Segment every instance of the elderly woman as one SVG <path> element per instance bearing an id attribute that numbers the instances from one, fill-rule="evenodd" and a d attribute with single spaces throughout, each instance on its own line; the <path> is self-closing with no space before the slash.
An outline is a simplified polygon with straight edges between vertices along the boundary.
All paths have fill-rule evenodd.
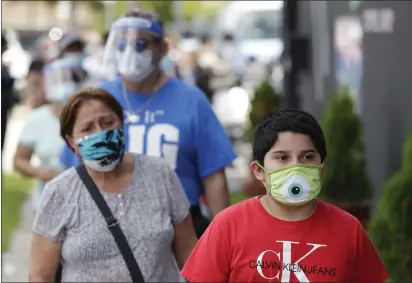
<path id="1" fill-rule="evenodd" d="M 121 105 L 107 92 L 101 89 L 86 89 L 74 94 L 65 106 L 60 117 L 61 135 L 73 151 L 81 157 L 88 174 L 96 185 L 120 226 L 136 262 L 146 282 L 176 282 L 180 280 L 178 268 L 182 268 L 197 241 L 189 211 L 190 206 L 181 185 L 172 168 L 160 158 L 134 154 L 124 152 L 123 113 Z M 63 265 L 61 282 L 132 282 L 131 274 L 119 248 L 96 204 L 78 174 L 76 168 L 69 168 L 47 184 L 34 222 L 29 282 L 53 282 L 59 262 Z"/>

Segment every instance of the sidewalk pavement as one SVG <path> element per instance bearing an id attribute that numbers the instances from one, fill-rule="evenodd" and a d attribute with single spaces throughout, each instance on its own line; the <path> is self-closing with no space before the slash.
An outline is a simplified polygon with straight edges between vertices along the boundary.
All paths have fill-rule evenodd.
<path id="1" fill-rule="evenodd" d="M 34 214 L 31 198 L 29 196 L 23 205 L 20 226 L 13 233 L 8 252 L 2 254 L 2 282 L 28 282 L 28 276 L 30 256 L 31 233 Z"/>

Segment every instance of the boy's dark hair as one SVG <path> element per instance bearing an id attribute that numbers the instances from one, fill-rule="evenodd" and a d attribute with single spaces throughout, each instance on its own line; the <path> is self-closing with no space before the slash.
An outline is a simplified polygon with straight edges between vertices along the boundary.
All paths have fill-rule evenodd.
<path id="1" fill-rule="evenodd" d="M 263 161 L 266 154 L 273 146 L 276 143 L 279 133 L 288 131 L 308 135 L 313 143 L 321 158 L 322 162 L 325 160 L 327 153 L 326 148 L 326 144 L 321 126 L 319 124 L 313 116 L 305 111 L 292 109 L 285 109 L 283 110 L 278 110 L 266 116 L 262 122 L 255 128 L 253 138 L 253 160 L 257 160 L 260 164 L 264 165 Z"/>
<path id="2" fill-rule="evenodd" d="M 125 13 L 123 17 L 132 17 L 141 18 L 152 21 L 153 22 L 158 22 L 161 26 L 163 29 L 163 23 L 161 19 L 160 20 L 160 15 L 152 11 L 141 9 L 143 8 L 134 8 Z"/>

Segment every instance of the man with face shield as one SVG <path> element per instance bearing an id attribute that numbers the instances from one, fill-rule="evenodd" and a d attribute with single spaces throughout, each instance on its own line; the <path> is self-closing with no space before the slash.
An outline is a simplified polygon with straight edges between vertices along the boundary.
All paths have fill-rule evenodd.
<path id="1" fill-rule="evenodd" d="M 43 89 L 47 103 L 31 111 L 29 115 L 25 126 L 22 132 L 14 158 L 14 166 L 16 170 L 26 176 L 35 178 L 37 180 L 33 198 L 34 204 L 34 208 L 36 209 L 44 188 L 45 183 L 52 179 L 63 170 L 62 166 L 59 159 L 61 151 L 64 145 L 64 141 L 60 136 L 60 130 L 59 117 L 63 107 L 68 98 L 76 91 L 76 84 L 73 79 L 74 75 L 69 61 L 63 60 L 57 60 L 45 66 L 43 73 L 43 79 L 39 81 L 38 89 Z M 30 159 L 34 155 L 38 156 L 40 162 L 39 166 L 33 166 Z"/>
<path id="2" fill-rule="evenodd" d="M 114 63 L 121 76 L 100 86 L 116 98 L 121 104 L 124 110 L 125 118 L 126 148 L 129 152 L 161 157 L 167 160 L 175 170 L 191 204 L 191 211 L 196 232 L 200 236 L 208 225 L 208 221 L 202 216 L 199 206 L 199 197 L 204 194 L 212 217 L 229 205 L 228 191 L 224 168 L 231 164 L 236 157 L 229 139 L 214 113 L 204 93 L 194 86 L 187 84 L 181 80 L 168 77 L 162 73 L 159 64 L 167 51 L 167 44 L 164 39 L 163 26 L 156 14 L 138 9 L 134 9 L 113 23 L 106 46 L 103 67 L 109 68 Z M 66 154 L 64 162 L 67 168 L 76 165 Z"/>

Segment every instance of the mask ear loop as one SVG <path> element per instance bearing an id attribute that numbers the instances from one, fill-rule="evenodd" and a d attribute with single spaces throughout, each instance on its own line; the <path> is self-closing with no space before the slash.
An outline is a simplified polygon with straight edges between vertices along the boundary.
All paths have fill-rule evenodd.
<path id="1" fill-rule="evenodd" d="M 261 169 L 265 172 L 268 173 L 269 171 L 265 168 L 256 160 L 253 162 Z M 262 182 L 262 183 L 264 186 L 267 192 L 270 193 L 270 188 L 268 188 L 268 184 L 267 186 L 266 182 Z"/>

